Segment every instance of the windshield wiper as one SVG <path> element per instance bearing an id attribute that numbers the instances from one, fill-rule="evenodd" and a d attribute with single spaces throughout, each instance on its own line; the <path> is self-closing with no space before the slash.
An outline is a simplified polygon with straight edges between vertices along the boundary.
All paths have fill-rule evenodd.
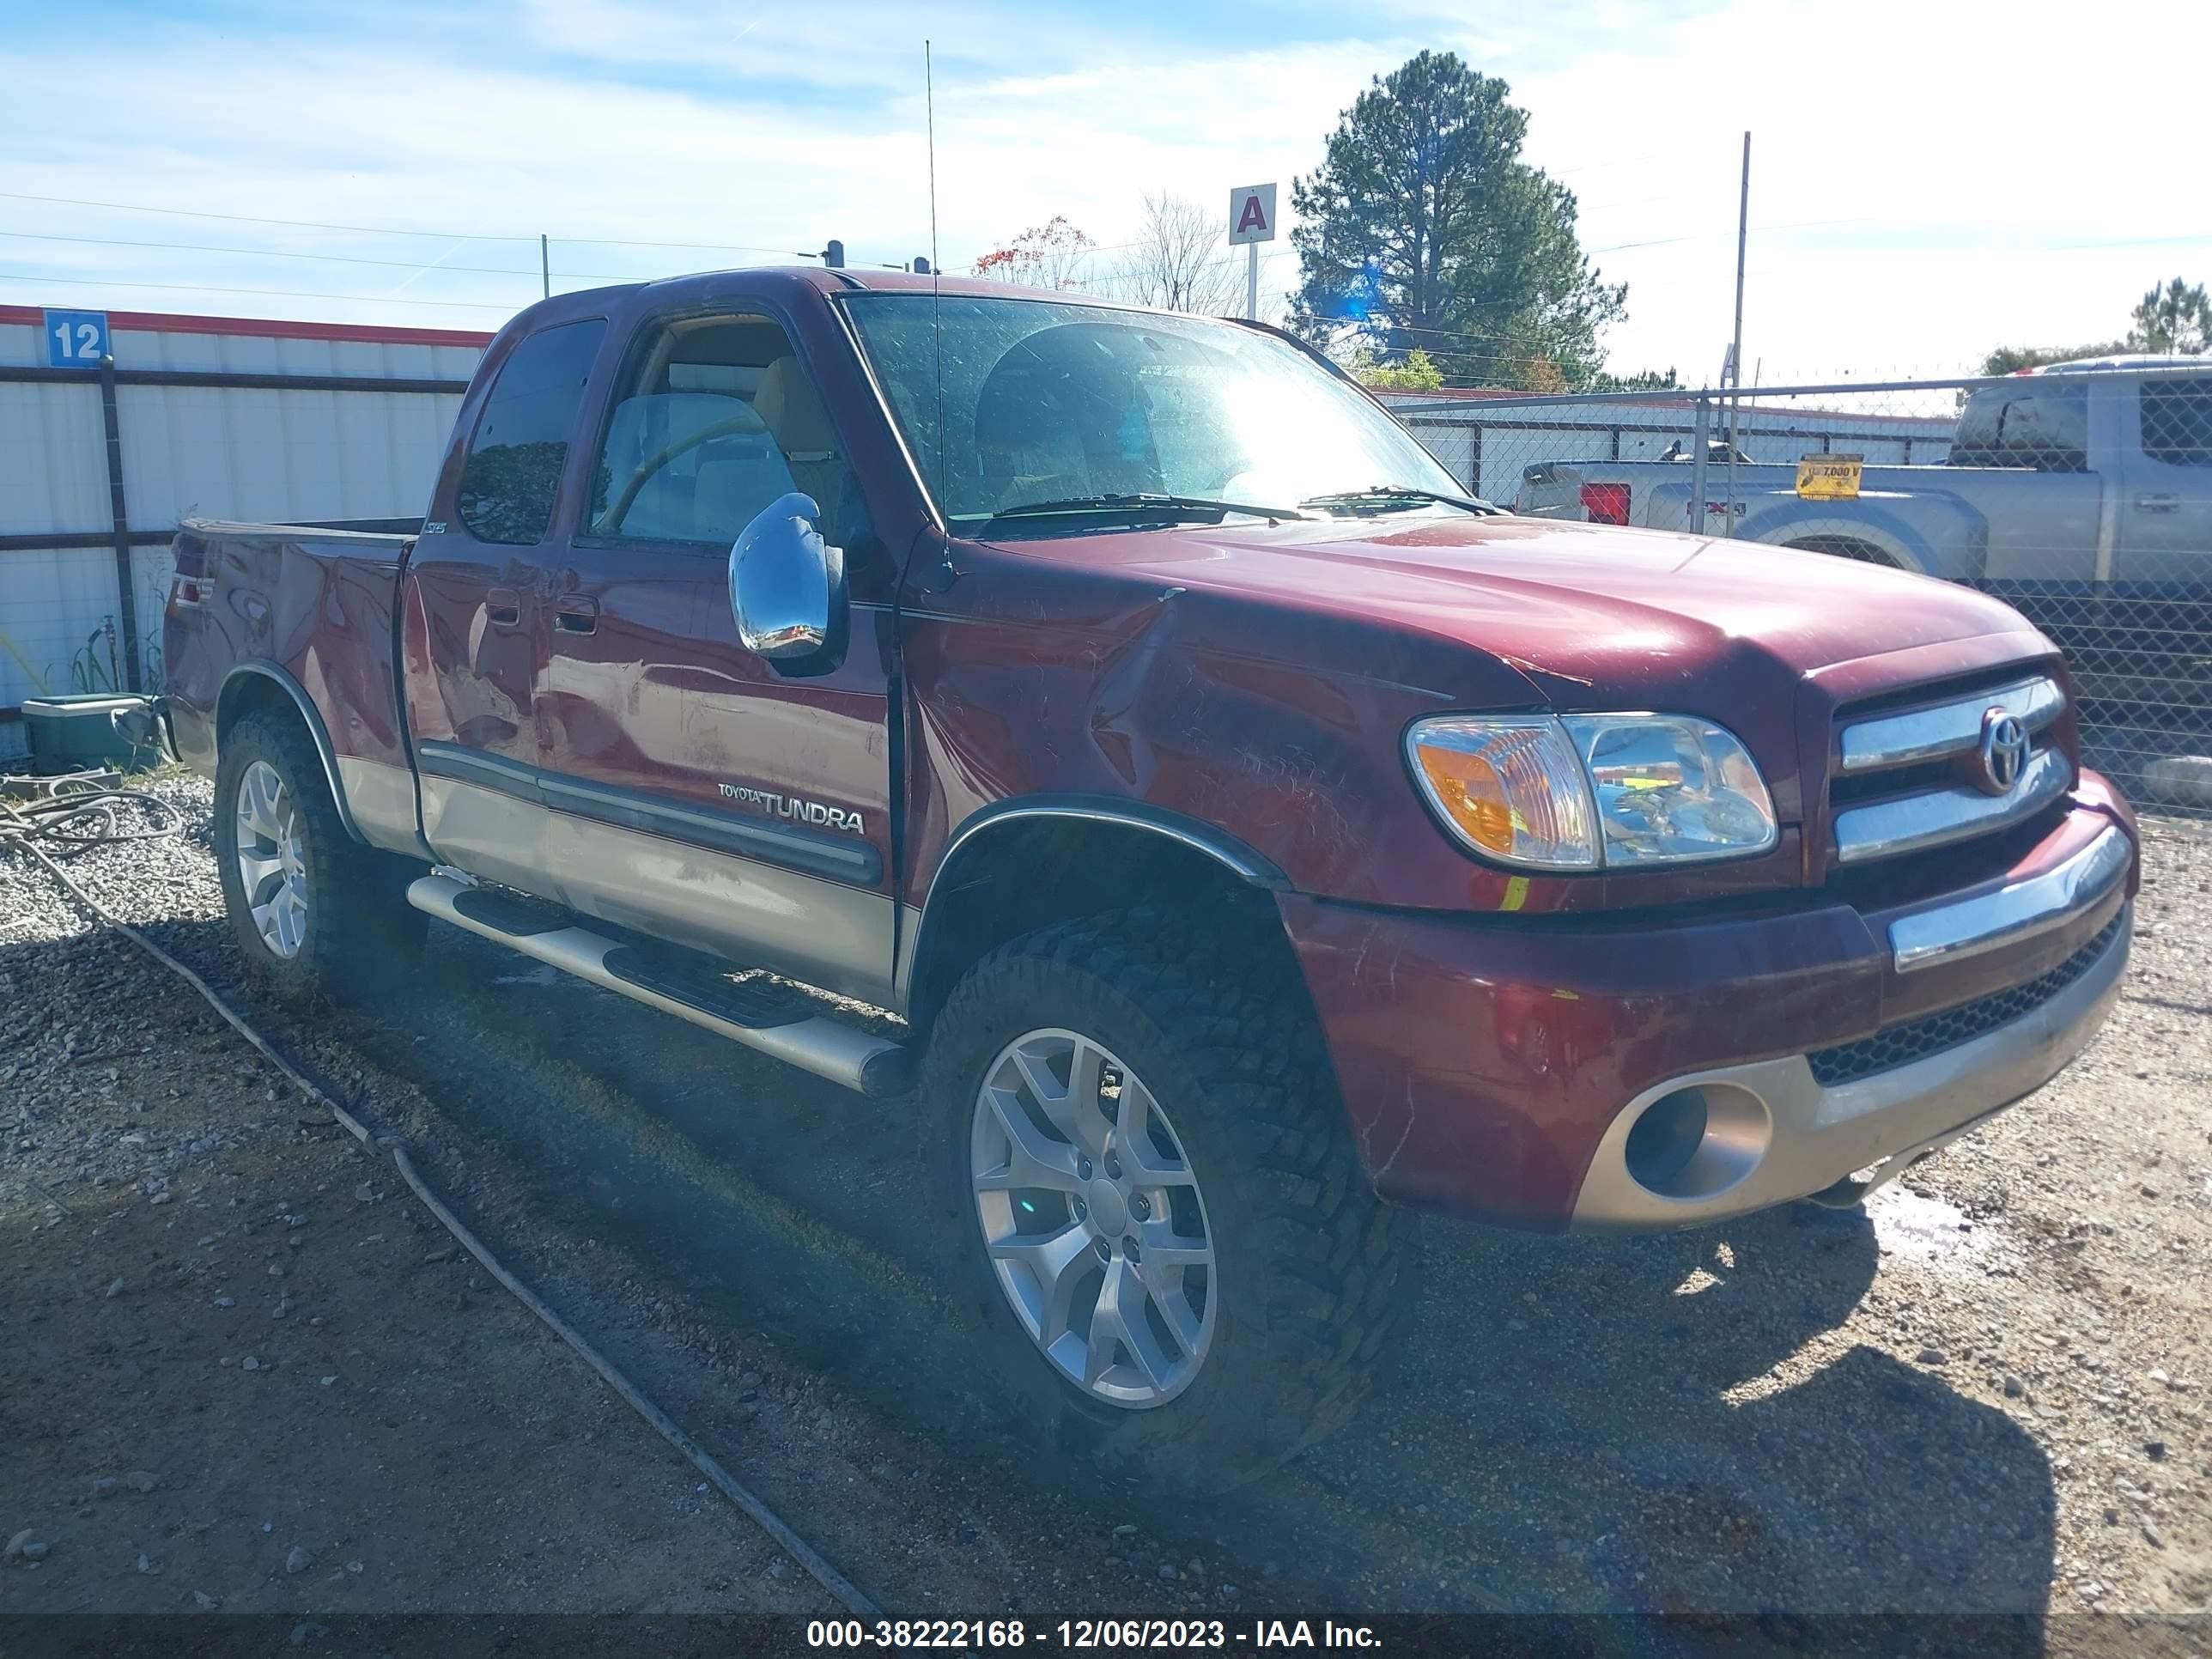
<path id="1" fill-rule="evenodd" d="M 1307 519 L 1310 515 L 1293 508 L 1247 504 L 1201 497 L 1150 493 L 1118 493 L 1018 503 L 999 509 L 988 515 L 988 522 L 1024 517 L 1082 514 L 1086 513 L 1139 514 L 1170 520 L 1187 520 L 1194 516 L 1218 518 L 1235 514 L 1279 520 Z"/>
<path id="2" fill-rule="evenodd" d="M 1301 507 L 1371 507 L 1379 511 L 1391 510 L 1394 505 L 1411 506 L 1427 503 L 1448 505 L 1480 514 L 1496 514 L 1504 510 L 1480 498 L 1440 493 L 1413 486 L 1376 485 L 1365 489 L 1330 493 L 1301 501 Z"/>

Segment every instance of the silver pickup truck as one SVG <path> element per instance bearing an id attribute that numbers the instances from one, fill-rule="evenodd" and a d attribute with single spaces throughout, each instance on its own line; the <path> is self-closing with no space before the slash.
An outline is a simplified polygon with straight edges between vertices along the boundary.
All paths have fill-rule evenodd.
<path id="1" fill-rule="evenodd" d="M 1792 464 L 1737 464 L 1732 474 L 1717 460 L 1707 467 L 1703 514 L 1691 513 L 1694 468 L 1686 460 L 1541 462 L 1528 466 L 1513 506 L 1519 514 L 1553 519 L 1718 532 L 1733 518 L 1735 538 L 1837 554 L 2007 592 L 2015 586 L 2046 594 L 2151 586 L 2167 591 L 2212 590 L 2212 359 L 2118 358 L 2057 365 L 1977 386 L 1966 399 L 1945 464 L 1866 467 L 1856 501 L 1801 500 Z"/>

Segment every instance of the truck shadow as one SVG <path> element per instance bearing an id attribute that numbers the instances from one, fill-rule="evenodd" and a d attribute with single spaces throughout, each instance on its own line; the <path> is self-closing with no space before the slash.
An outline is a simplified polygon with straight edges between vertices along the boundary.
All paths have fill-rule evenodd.
<path id="1" fill-rule="evenodd" d="M 1653 1237 L 1528 1239 L 1446 1224 L 1430 1226 L 1431 1282 L 1402 1385 L 1362 1423 L 1284 1474 L 1335 1495 L 1364 1522 L 1365 1557 L 1412 1559 L 1433 1601 L 1521 1611 L 1994 1613 L 2039 1619 L 2048 1596 L 2056 1531 L 2053 1476 L 2042 1449 L 2009 1418 L 1949 1387 L 1943 1370 L 1967 1370 L 1963 1353 L 1924 1368 L 1853 1338 L 1846 1328 L 1879 1270 L 1880 1243 L 1868 1214 L 1800 1206 L 1712 1229 Z"/>
<path id="2" fill-rule="evenodd" d="M 1130 1571 L 1202 1555 L 1243 1601 L 1423 1611 L 1996 1613 L 2039 1620 L 2052 1577 L 2055 1497 L 2048 1460 L 2012 1419 L 1948 1385 L 1974 1363 L 1962 1352 L 1925 1368 L 1855 1338 L 1850 1324 L 1880 1270 L 1881 1244 L 1868 1215 L 1799 1207 L 1709 1230 L 1659 1237 L 1538 1238 L 1433 1220 L 1427 1224 L 1428 1280 L 1400 1377 L 1346 1430 L 1269 1478 L 1204 1504 L 1127 1504 L 1145 1533 Z M 976 1377 L 972 1315 L 939 1296 L 910 1223 L 917 1132 L 903 1103 L 866 1103 L 607 994 L 528 972 L 514 957 L 443 931 L 422 975 L 396 999 L 325 1028 L 421 1088 L 470 1133 L 499 1143 L 529 1200 L 562 1231 L 622 1240 L 641 1270 L 736 1327 L 771 1332 L 799 1358 L 932 1439 L 951 1434 L 1012 1480 L 1042 1468 Z M 183 958 L 227 981 L 231 955 L 221 922 L 161 924 L 149 931 Z M 281 1035 L 282 1016 L 253 1004 L 254 1017 Z"/>

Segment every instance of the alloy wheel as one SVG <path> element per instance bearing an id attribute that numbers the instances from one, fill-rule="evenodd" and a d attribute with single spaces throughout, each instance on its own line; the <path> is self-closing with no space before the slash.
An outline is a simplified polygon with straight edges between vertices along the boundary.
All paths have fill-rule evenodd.
<path id="1" fill-rule="evenodd" d="M 236 856 L 241 889 L 260 939 L 275 957 L 289 961 L 303 945 L 309 907 L 300 813 L 280 775 L 267 761 L 254 760 L 241 775 L 235 803 Z"/>
<path id="2" fill-rule="evenodd" d="M 1216 1333 L 1218 1298 L 1214 1243 L 1196 1178 L 1164 1109 L 1140 1079 L 1102 1044 L 1072 1030 L 1042 1028 L 1009 1042 L 988 1067 L 973 1111 L 969 1168 L 975 1208 L 994 1273 L 1015 1315 L 1049 1362 L 1067 1380 L 1099 1401 L 1132 1410 L 1164 1406 L 1195 1380 Z"/>

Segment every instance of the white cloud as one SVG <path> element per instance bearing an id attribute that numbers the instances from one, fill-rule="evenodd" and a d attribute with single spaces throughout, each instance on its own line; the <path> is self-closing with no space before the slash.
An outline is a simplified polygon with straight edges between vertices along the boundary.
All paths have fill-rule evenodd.
<path id="1" fill-rule="evenodd" d="M 2188 100 L 2053 66 L 2110 58 L 2111 43 L 2185 38 L 2183 0 L 2118 0 L 2097 11 L 1784 0 L 1669 7 L 1606 0 L 1472 26 L 1406 0 L 1346 14 L 1346 40 L 1318 40 L 1310 11 L 1243 45 L 1218 15 L 1171 26 L 987 0 L 797 9 L 671 0 L 517 0 L 503 13 L 368 10 L 302 32 L 245 36 L 176 21 L 108 31 L 100 97 L 45 70 L 40 42 L 17 36 L 0 56 L 11 100 L 0 116 L 0 189 L 44 196 L 514 239 L 449 243 L 12 203 L 8 229 L 443 264 L 435 270 L 0 239 L 6 300 L 484 325 L 535 295 L 536 234 L 550 232 L 565 284 L 771 258 L 769 253 L 593 246 L 582 238 L 625 238 L 799 252 L 840 235 L 855 263 L 898 261 L 928 247 L 921 39 L 935 40 L 940 237 L 948 268 L 1059 212 L 1107 245 L 1129 240 L 1145 193 L 1165 188 L 1211 205 L 1232 186 L 1310 169 L 1335 116 L 1369 81 L 1424 46 L 1452 46 L 1510 81 L 1531 115 L 1530 154 L 1577 189 L 1598 264 L 1631 284 L 1630 318 L 1611 341 L 1620 366 L 1715 369 L 1731 307 L 1737 143 L 1746 125 L 1756 135 L 1746 353 L 1776 376 L 1954 370 L 2001 341 L 2084 339 L 2120 330 L 2129 301 L 2154 277 L 2212 264 L 2212 213 L 2194 190 Z M 83 277 L 369 296 L 350 300 L 60 285 Z M 1268 285 L 1286 287 L 1296 268 L 1285 241 L 1269 248 Z M 2202 240 L 2135 248 L 2057 246 L 2203 234 Z"/>

